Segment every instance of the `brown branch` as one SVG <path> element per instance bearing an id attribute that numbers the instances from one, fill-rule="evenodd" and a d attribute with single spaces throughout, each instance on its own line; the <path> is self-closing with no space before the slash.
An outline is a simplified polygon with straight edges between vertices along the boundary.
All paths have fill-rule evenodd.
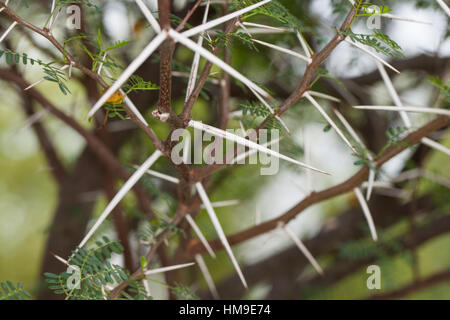
<path id="1" fill-rule="evenodd" d="M 409 295 L 417 291 L 422 290 L 435 285 L 445 282 L 450 282 L 450 270 L 446 270 L 441 272 L 434 274 L 428 277 L 417 281 L 403 287 L 399 289 L 389 292 L 372 296 L 367 299 L 371 300 L 379 300 L 398 299 Z"/>
<path id="2" fill-rule="evenodd" d="M 319 192 L 313 192 L 299 203 L 284 214 L 278 217 L 261 224 L 227 237 L 230 245 L 235 245 L 262 234 L 272 230 L 278 227 L 279 223 L 287 223 L 294 218 L 301 212 L 313 205 L 323 201 L 348 192 L 352 190 L 366 180 L 369 172 L 368 168 L 364 167 L 346 181 L 340 184 Z M 405 144 L 412 145 L 417 144 L 421 139 L 438 130 L 447 126 L 450 122 L 450 118 L 446 116 L 441 116 L 432 121 L 405 137 L 400 144 L 389 148 L 377 159 L 376 164 L 378 169 L 386 162 L 401 152 L 405 149 Z M 205 250 L 204 246 L 200 243 L 198 239 L 194 239 L 189 248 L 189 254 L 192 256 Z M 223 248 L 220 241 L 217 239 L 210 242 L 211 247 L 217 250 Z"/>
<path id="3" fill-rule="evenodd" d="M 48 164 L 51 168 L 51 172 L 55 180 L 60 184 L 66 175 L 66 170 L 58 155 L 57 154 L 53 144 L 47 132 L 40 121 L 35 121 L 32 126 L 38 140 L 46 157 Z M 35 115 L 33 108 L 31 100 L 26 94 L 23 98 L 23 108 L 26 115 L 28 117 Z"/>

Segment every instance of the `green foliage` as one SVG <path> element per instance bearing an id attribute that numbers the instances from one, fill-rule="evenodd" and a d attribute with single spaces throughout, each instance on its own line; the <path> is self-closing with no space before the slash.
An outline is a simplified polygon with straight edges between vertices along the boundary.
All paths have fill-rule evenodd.
<path id="1" fill-rule="evenodd" d="M 429 78 L 429 82 L 436 87 L 440 89 L 441 93 L 445 95 L 447 98 L 447 102 L 448 102 L 450 102 L 450 86 L 446 84 L 436 76 L 435 77 L 431 76 Z M 447 104 L 447 108 L 449 107 L 448 103 Z"/>
<path id="2" fill-rule="evenodd" d="M 157 235 L 161 234 L 162 232 L 169 231 L 174 234 L 178 236 L 182 235 L 185 236 L 185 232 L 181 229 L 176 227 L 169 222 L 159 219 L 152 220 L 140 230 L 137 234 L 137 236 L 140 241 L 144 241 L 150 244 L 153 243 Z"/>
<path id="3" fill-rule="evenodd" d="M 25 53 L 22 54 L 14 52 L 10 50 L 0 50 L 0 59 L 4 55 L 7 64 L 12 65 L 13 63 L 26 65 L 29 63 L 32 65 L 38 64 L 37 65 L 42 67 L 42 69 L 45 74 L 44 79 L 48 81 L 57 83 L 59 88 L 64 95 L 66 95 L 71 92 L 65 84 L 66 78 L 64 72 L 53 66 L 57 61 L 45 63 L 38 59 L 31 58 Z"/>
<path id="4" fill-rule="evenodd" d="M 146 81 L 141 77 L 137 75 L 132 75 L 128 81 L 122 88 L 125 92 L 127 95 L 132 92 L 135 91 L 142 91 L 159 90 L 160 87 L 156 84 L 154 84 L 150 81 Z"/>
<path id="5" fill-rule="evenodd" d="M 268 120 L 266 127 L 269 129 L 277 129 L 281 130 L 282 126 L 280 122 L 275 118 L 267 107 L 260 102 L 258 101 L 249 102 L 251 101 L 246 101 L 245 103 L 241 104 L 239 104 L 239 107 L 242 108 L 244 117 L 246 114 L 256 117 L 260 117 L 267 118 Z"/>
<path id="6" fill-rule="evenodd" d="M 138 281 L 133 279 L 134 280 L 130 280 L 129 285 L 129 290 L 128 288 L 129 293 L 125 291 L 121 291 L 121 295 L 125 297 L 128 300 L 153 300 L 153 297 L 148 295 L 148 294 L 142 281 Z M 145 278 L 144 281 L 146 281 Z"/>
<path id="7" fill-rule="evenodd" d="M 246 20 L 255 15 L 261 15 L 273 18 L 274 19 L 281 23 L 283 27 L 290 28 L 300 31 L 305 27 L 301 21 L 290 13 L 290 11 L 277 1 L 273 0 L 267 4 L 259 7 L 243 15 L 241 19 Z M 234 0 L 232 6 L 232 10 L 241 9 L 259 2 L 260 1 L 254 0 Z"/>
<path id="8" fill-rule="evenodd" d="M 17 286 L 14 286 L 12 282 L 8 281 L 4 282 L 0 282 L 0 300 L 21 300 L 30 299 L 31 295 L 24 289 L 22 284 L 18 282 Z"/>
<path id="9" fill-rule="evenodd" d="M 394 57 L 399 56 L 403 57 L 404 55 L 400 46 L 393 40 L 387 35 L 377 31 L 373 34 L 355 34 L 352 30 L 348 29 L 348 30 L 342 32 L 343 35 L 350 37 L 351 40 L 366 45 L 375 49 L 379 53 L 385 54 L 385 55 Z"/>
<path id="10" fill-rule="evenodd" d="M 113 265 L 109 262 L 113 253 L 120 254 L 123 252 L 123 248 L 119 241 L 110 241 L 107 237 L 103 237 L 103 239 L 96 241 L 96 246 L 92 249 L 78 248 L 72 252 L 73 254 L 69 261 L 70 266 L 68 272 L 64 272 L 58 275 L 51 273 L 44 273 L 48 287 L 57 294 L 64 294 L 66 299 L 73 299 L 92 300 L 104 298 L 104 292 L 108 293 L 105 287 L 109 284 L 115 284 L 128 279 L 128 274 L 123 268 L 117 265 Z M 79 269 L 79 278 L 75 277 L 77 272 L 76 269 Z M 68 286 L 72 284 L 73 288 Z"/>
<path id="11" fill-rule="evenodd" d="M 199 300 L 199 298 L 191 289 L 184 285 L 176 282 L 174 286 L 170 288 L 172 293 L 174 294 L 177 299 L 182 300 Z"/>
<path id="12" fill-rule="evenodd" d="M 216 39 L 215 37 L 212 41 L 209 41 L 209 39 L 205 37 L 206 40 L 210 42 L 211 45 L 216 46 L 222 46 L 227 47 L 227 48 L 231 46 L 233 40 L 237 41 L 242 44 L 243 44 L 249 48 L 258 52 L 260 51 L 257 48 L 254 44 L 253 39 L 246 33 L 237 31 L 233 33 L 226 33 L 219 31 L 217 33 Z"/>
<path id="13" fill-rule="evenodd" d="M 326 78 L 335 82 L 340 86 L 343 88 L 345 88 L 343 82 L 336 78 L 330 75 L 328 70 L 324 68 L 318 67 L 316 71 L 317 73 L 317 74 L 316 78 L 312 81 L 310 86 L 313 87 L 315 83 L 322 78 Z"/>

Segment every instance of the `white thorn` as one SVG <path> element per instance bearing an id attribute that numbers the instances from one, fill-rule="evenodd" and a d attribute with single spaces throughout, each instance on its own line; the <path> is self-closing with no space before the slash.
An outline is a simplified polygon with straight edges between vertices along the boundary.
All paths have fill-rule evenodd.
<path id="1" fill-rule="evenodd" d="M 371 52 L 362 45 L 358 43 L 354 42 L 347 38 L 345 38 L 345 41 L 361 50 L 369 55 L 376 60 L 382 63 L 397 73 L 401 74 L 400 73 L 400 71 L 399 71 L 384 60 Z"/>
<path id="2" fill-rule="evenodd" d="M 196 187 L 197 191 L 201 199 L 214 226 L 219 237 L 233 264 L 235 269 L 239 276 L 241 281 L 246 289 L 248 287 L 246 281 L 243 274 L 227 240 L 226 236 L 221 226 L 216 214 L 206 193 L 201 183 L 197 182 Z"/>
<path id="3" fill-rule="evenodd" d="M 189 263 L 165 267 L 149 270 L 145 272 L 144 271 L 145 276 L 161 273 L 164 273 L 170 271 L 188 267 L 195 265 L 195 263 L 191 262 L 193 263 Z"/>
<path id="4" fill-rule="evenodd" d="M 279 51 L 293 56 L 307 62 L 308 64 L 312 62 L 312 59 L 298 53 L 292 50 L 287 49 L 276 45 L 255 39 L 252 40 L 255 42 L 271 48 Z"/>
<path id="5" fill-rule="evenodd" d="M 105 52 L 102 58 L 102 62 L 101 60 L 99 67 L 98 68 L 97 74 L 100 75 L 104 64 L 104 60 L 106 59 L 107 53 L 108 52 Z"/>
<path id="6" fill-rule="evenodd" d="M 245 22 L 241 23 L 245 26 L 251 26 L 265 29 L 277 31 L 282 32 L 290 32 L 294 31 L 292 29 L 288 29 L 284 28 L 270 26 L 262 24 L 247 22 Z M 248 32 L 248 29 L 247 30 Z"/>
<path id="7" fill-rule="evenodd" d="M 297 31 L 297 37 L 302 46 L 303 50 L 308 58 L 311 58 L 311 54 L 308 48 L 308 46 L 305 39 L 303 37 L 301 33 Z"/>
<path id="8" fill-rule="evenodd" d="M 200 59 L 200 55 L 199 52 L 195 52 L 190 74 L 189 77 L 185 102 L 187 102 L 193 91 L 195 87 L 198 71 Z M 209 11 L 210 4 L 210 0 L 208 0 L 207 6 L 206 6 L 203 18 L 203 24 L 205 24 L 207 20 Z M 202 48 L 203 42 L 203 33 L 201 33 L 197 41 L 197 45 Z"/>
<path id="9" fill-rule="evenodd" d="M 212 28 L 223 23 L 241 15 L 245 13 L 255 9 L 271 1 L 272 0 L 265 0 L 255 4 L 234 12 L 226 15 L 220 18 L 218 18 L 207 23 L 193 28 L 182 33 L 186 37 L 190 37 L 194 35 L 198 34 L 204 31 Z"/>
<path id="10" fill-rule="evenodd" d="M 333 108 L 333 110 L 336 115 L 347 130 L 356 141 L 360 144 L 362 148 L 367 149 L 366 145 L 362 141 L 359 136 L 350 124 L 340 112 L 335 108 Z M 370 200 L 371 195 L 375 178 L 375 173 L 376 172 L 371 169 L 370 169 L 368 181 L 368 186 L 366 196 L 366 200 Z M 368 158 L 372 163 L 374 161 L 373 157 L 370 152 L 366 154 Z"/>
<path id="11" fill-rule="evenodd" d="M 9 27 L 3 34 L 0 38 L 0 43 L 2 42 L 13 29 L 18 23 L 17 21 L 14 21 Z"/>
<path id="12" fill-rule="evenodd" d="M 377 241 L 377 234 L 373 219 L 368 206 L 360 189 L 358 188 L 354 188 L 354 192 L 358 200 L 363 211 L 365 217 L 367 221 L 372 237 L 374 241 Z"/>
<path id="13" fill-rule="evenodd" d="M 138 56 L 133 61 L 126 69 L 117 80 L 103 95 L 100 99 L 92 108 L 88 113 L 88 117 L 92 117 L 96 111 L 98 111 L 115 92 L 121 88 L 121 87 L 127 80 L 144 62 L 159 46 L 167 37 L 167 32 L 163 31 L 156 36 Z"/>
<path id="14" fill-rule="evenodd" d="M 409 18 L 406 18 L 395 15 L 388 13 L 383 13 L 385 14 L 381 14 L 380 16 L 396 20 L 410 22 L 419 23 L 421 24 L 432 25 L 432 23 L 424 21 L 417 20 Z"/>
<path id="15" fill-rule="evenodd" d="M 145 4 L 141 1 L 143 0 L 135 0 L 140 9 L 156 33 L 160 33 L 161 32 L 161 28 L 159 24 Z"/>
<path id="16" fill-rule="evenodd" d="M 54 16 L 53 15 L 56 5 L 56 0 L 52 0 L 52 2 L 50 14 L 51 14 L 50 19 L 48 24 L 49 26 L 49 30 L 50 30 L 52 25 L 53 25 Z"/>
<path id="17" fill-rule="evenodd" d="M 450 18 L 450 11 L 449 7 L 445 4 L 443 0 L 436 0 L 441 7 L 446 13 Z"/>
<path id="18" fill-rule="evenodd" d="M 192 120 L 189 122 L 189 126 L 196 129 L 207 132 L 215 136 L 223 138 L 227 140 L 236 142 L 236 143 L 259 151 L 276 157 L 306 168 L 329 175 L 331 175 L 324 171 L 320 170 L 308 165 L 288 157 L 265 147 L 256 143 L 252 141 L 238 136 L 234 134 L 211 126 Z"/>
<path id="19" fill-rule="evenodd" d="M 68 261 L 57 255 L 53 253 L 51 253 L 55 259 L 56 258 L 59 261 L 68 266 L 70 265 Z"/>
<path id="20" fill-rule="evenodd" d="M 448 156 L 450 156 L 450 149 L 439 143 L 429 138 L 426 137 L 422 139 L 421 142 L 431 148 L 435 149 L 444 153 Z"/>
<path id="21" fill-rule="evenodd" d="M 5 2 L 5 6 L 7 6 L 9 1 L 10 0 L 6 0 Z M 4 9 L 5 8 L 0 8 L 0 14 Z"/>
<path id="22" fill-rule="evenodd" d="M 371 197 L 372 192 L 375 181 L 375 178 L 376 174 L 374 170 L 370 169 L 369 173 L 368 182 L 368 186 L 366 192 L 366 200 L 369 201 Z"/>
<path id="23" fill-rule="evenodd" d="M 196 256 L 195 254 L 195 258 L 210 291 L 212 295 L 215 300 L 219 300 L 220 298 L 213 280 L 205 263 L 201 255 L 197 254 Z"/>
<path id="24" fill-rule="evenodd" d="M 349 147 L 354 153 L 358 153 L 354 147 L 339 128 L 337 126 L 324 110 L 311 95 L 307 92 L 305 92 L 304 97 L 306 97 L 321 114 L 334 129 L 341 138 Z"/>
<path id="25" fill-rule="evenodd" d="M 179 179 L 162 173 L 152 170 L 146 170 L 145 173 L 147 174 L 161 179 L 175 184 L 179 184 Z M 136 169 L 140 168 L 136 165 L 134 165 L 132 166 Z"/>
<path id="26" fill-rule="evenodd" d="M 353 108 L 357 109 L 368 110 L 376 110 L 391 111 L 395 111 L 399 112 L 401 111 L 415 113 L 427 113 L 443 115 L 450 116 L 450 110 L 446 109 L 435 108 L 419 107 L 404 106 L 400 107 L 396 106 L 354 106 Z"/>
<path id="27" fill-rule="evenodd" d="M 322 269 L 316 260 L 310 252 L 303 243 L 297 236 L 288 226 L 284 225 L 282 228 L 291 239 L 297 246 L 299 249 L 311 264 L 314 268 L 320 275 L 324 274 Z"/>
<path id="28" fill-rule="evenodd" d="M 337 98 L 330 95 L 314 91 L 310 90 L 306 92 L 308 92 L 311 96 L 314 96 L 328 100 L 336 102 L 341 102 L 341 100 Z"/>
<path id="29" fill-rule="evenodd" d="M 250 150 L 242 153 L 236 156 L 231 162 L 231 164 L 240 163 L 240 161 L 241 161 L 247 158 L 251 155 L 252 155 L 259 151 L 256 149 L 252 149 Z M 262 146 L 267 147 L 279 142 L 281 139 L 280 137 L 269 142 L 262 144 Z"/>
<path id="30" fill-rule="evenodd" d="M 245 85 L 259 93 L 265 97 L 271 98 L 269 94 L 262 89 L 253 82 L 244 76 L 236 70 L 215 56 L 207 50 L 199 46 L 194 42 L 182 34 L 179 33 L 172 29 L 170 29 L 169 34 L 173 39 L 181 43 L 188 48 L 199 54 L 212 63 L 216 65 L 229 74 L 245 84 Z"/>
<path id="31" fill-rule="evenodd" d="M 156 161 L 162 154 L 159 150 L 156 150 L 139 168 L 126 182 L 119 191 L 114 197 L 104 210 L 94 225 L 89 231 L 80 243 L 78 247 L 83 247 L 86 243 L 112 211 L 116 206 L 129 191 L 138 181 L 145 173 Z"/>
<path id="32" fill-rule="evenodd" d="M 376 64 L 379 71 L 381 75 L 383 80 L 385 83 L 389 93 L 394 102 L 396 106 L 400 107 L 404 106 L 403 105 L 397 92 L 394 87 L 392 82 L 384 67 L 377 61 L 376 60 Z M 400 113 L 402 120 L 407 128 L 411 128 L 411 122 L 407 114 L 403 111 L 400 112 Z"/>
<path id="33" fill-rule="evenodd" d="M 204 236 L 202 232 L 194 220 L 190 215 L 191 214 L 187 214 L 185 217 L 188 222 L 197 235 L 199 239 L 202 243 L 212 258 L 216 258 L 216 256 L 213 250 Z"/>
<path id="34" fill-rule="evenodd" d="M 227 200 L 223 201 L 213 202 L 211 203 L 213 207 L 213 208 L 217 208 L 233 206 L 240 204 L 242 202 L 239 200 Z M 202 205 L 200 205 L 200 208 L 205 209 L 205 207 L 202 203 Z"/>

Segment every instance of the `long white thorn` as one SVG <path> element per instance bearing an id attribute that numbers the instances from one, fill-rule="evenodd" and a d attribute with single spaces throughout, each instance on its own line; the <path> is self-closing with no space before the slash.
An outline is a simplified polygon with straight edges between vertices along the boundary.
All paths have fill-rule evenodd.
<path id="1" fill-rule="evenodd" d="M 358 153 L 354 147 L 335 123 L 328 115 L 325 111 L 317 102 L 307 91 L 304 95 L 313 105 L 322 115 L 327 121 L 334 129 L 341 138 L 349 147 L 354 153 Z"/>
<path id="2" fill-rule="evenodd" d="M 256 149 L 252 149 L 250 150 L 242 153 L 238 155 L 232 160 L 231 164 L 240 163 L 240 161 L 241 161 L 258 152 L 258 150 Z M 263 147 L 271 146 L 272 145 L 279 142 L 281 139 L 280 137 L 269 142 L 262 144 Z"/>
<path id="3" fill-rule="evenodd" d="M 262 41 L 255 39 L 253 39 L 253 41 L 260 44 L 279 51 L 290 55 L 300 59 L 307 62 L 308 64 L 312 62 L 312 59 L 307 57 L 292 50 L 288 49 Z"/>
<path id="4" fill-rule="evenodd" d="M 224 201 L 212 202 L 212 206 L 215 208 L 219 208 L 233 206 L 240 204 L 242 202 L 239 200 L 226 200 Z M 200 208 L 205 209 L 205 207 L 204 205 L 200 205 Z"/>
<path id="5" fill-rule="evenodd" d="M 159 268 L 146 271 L 144 272 L 145 276 L 161 273 L 164 273 L 169 271 L 176 270 L 188 267 L 195 265 L 194 261 L 193 263 L 189 263 L 177 265 L 166 267 Z"/>
<path id="6" fill-rule="evenodd" d="M 50 30 L 53 24 L 54 18 L 54 12 L 56 5 L 56 0 L 52 0 L 52 3 L 50 13 L 51 14 L 50 19 L 48 25 Z"/>
<path id="7" fill-rule="evenodd" d="M 159 46 L 167 37 L 167 32 L 163 31 L 156 36 L 138 56 L 133 61 L 126 69 L 117 80 L 103 95 L 100 99 L 92 108 L 88 113 L 88 117 L 92 117 L 96 111 L 98 111 L 115 92 L 121 88 L 121 87 L 127 80 L 145 61 Z"/>
<path id="8" fill-rule="evenodd" d="M 341 100 L 337 98 L 330 95 L 314 91 L 310 90 L 307 92 L 312 96 L 314 96 L 328 100 L 336 102 L 341 102 Z"/>
<path id="9" fill-rule="evenodd" d="M 448 6 L 447 6 L 443 0 L 436 0 L 441 7 L 446 13 L 450 18 L 450 10 Z"/>
<path id="10" fill-rule="evenodd" d="M 169 36 L 175 40 L 181 43 L 188 48 L 199 54 L 212 63 L 216 65 L 229 74 L 245 84 L 248 87 L 253 89 L 264 97 L 273 99 L 270 95 L 258 86 L 253 82 L 244 76 L 236 70 L 215 56 L 210 52 L 202 47 L 199 46 L 194 42 L 182 34 L 179 33 L 172 29 L 169 29 Z"/>
<path id="11" fill-rule="evenodd" d="M 388 18 L 396 20 L 410 22 L 424 24 L 428 25 L 432 25 L 432 23 L 424 21 L 422 21 L 414 19 L 402 17 L 388 13 L 384 13 L 384 14 L 379 15 L 386 18 Z"/>
<path id="12" fill-rule="evenodd" d="M 161 179 L 175 184 L 179 184 L 179 179 L 153 170 L 146 170 L 146 174 L 156 177 Z M 136 169 L 140 168 L 136 165 L 134 165 L 132 166 Z"/>
<path id="13" fill-rule="evenodd" d="M 53 256 L 55 258 L 62 263 L 68 266 L 70 265 L 68 261 L 59 256 L 52 252 L 50 252 Z"/>
<path id="14" fill-rule="evenodd" d="M 221 298 L 220 297 L 217 290 L 213 280 L 211 274 L 210 274 L 205 262 L 201 255 L 197 254 L 195 257 L 197 264 L 199 267 L 201 271 L 209 289 L 212 295 L 215 300 L 219 300 Z"/>
<path id="15" fill-rule="evenodd" d="M 287 161 L 306 168 L 329 175 L 331 175 L 324 171 L 320 170 L 308 165 L 288 157 L 256 143 L 252 141 L 238 136 L 234 134 L 211 126 L 198 122 L 192 119 L 189 123 L 190 127 L 209 133 L 215 136 L 223 138 L 227 140 L 236 142 L 236 143 L 259 151 L 267 154 Z"/>
<path id="16" fill-rule="evenodd" d="M 363 148 L 367 150 L 367 148 L 359 136 L 350 124 L 340 112 L 335 108 L 333 108 L 333 110 L 336 115 L 347 130 L 351 135 L 361 146 Z M 366 197 L 367 201 L 369 201 L 371 196 L 376 175 L 374 170 L 371 169 L 369 173 L 368 184 L 368 185 L 366 193 Z M 373 157 L 370 152 L 367 155 L 368 159 L 372 162 L 374 161 Z"/>
<path id="17" fill-rule="evenodd" d="M 184 36 L 189 37 L 200 33 L 204 31 L 212 28 L 223 23 L 241 15 L 245 13 L 255 9 L 261 6 L 270 2 L 272 0 L 265 0 L 255 4 L 234 12 L 226 15 L 220 18 L 218 18 L 209 22 L 205 24 L 200 25 L 184 32 L 183 33 Z"/>
<path id="18" fill-rule="evenodd" d="M 0 38 L 0 43 L 2 42 L 13 29 L 18 23 L 17 21 L 14 21 L 9 27 L 3 34 Z"/>
<path id="19" fill-rule="evenodd" d="M 373 53 L 367 49 L 362 45 L 358 43 L 354 42 L 347 38 L 345 38 L 345 41 L 361 50 L 366 53 L 368 54 L 377 61 L 381 62 L 382 63 L 397 73 L 401 74 L 400 73 L 400 71 L 399 71 L 384 60 Z"/>
<path id="20" fill-rule="evenodd" d="M 145 4 L 141 1 L 143 0 L 135 0 L 140 9 L 156 33 L 160 33 L 161 32 L 161 28 L 159 24 Z"/>
<path id="21" fill-rule="evenodd" d="M 379 63 L 376 64 L 382 77 L 395 104 L 399 107 L 403 107 L 403 105 L 398 95 L 398 94 L 393 85 L 392 82 L 383 66 Z M 445 153 L 446 155 L 450 155 L 450 150 L 446 147 L 426 137 L 421 139 L 421 142 L 429 147 Z M 408 129 L 411 129 L 412 124 L 408 115 L 405 111 L 399 111 L 403 122 Z"/>
<path id="22" fill-rule="evenodd" d="M 78 247 L 83 247 L 90 238 L 122 199 L 138 181 L 145 173 L 156 161 L 162 154 L 159 150 L 156 150 L 134 173 L 126 182 L 119 191 L 114 197 L 104 210 L 94 225 L 89 231 L 80 243 Z"/>
<path id="23" fill-rule="evenodd" d="M 245 21 L 241 23 L 245 26 L 251 26 L 265 29 L 277 31 L 282 32 L 292 32 L 292 30 L 284 28 L 276 27 L 271 26 L 262 24 L 247 22 L 246 23 Z"/>
<path id="24" fill-rule="evenodd" d="M 225 234 L 221 226 L 216 214 L 206 193 L 204 189 L 202 184 L 198 182 L 196 186 L 197 191 L 202 201 L 206 208 L 208 214 L 224 247 L 230 258 L 239 277 L 245 288 L 248 288 L 246 281 L 237 261 L 232 251 Z"/>
<path id="25" fill-rule="evenodd" d="M 376 64 L 379 71 L 391 97 L 397 107 L 402 107 L 403 105 L 397 92 L 392 82 L 383 65 L 377 61 L 376 60 Z M 407 114 L 403 111 L 400 112 L 400 113 L 402 120 L 407 128 L 411 128 L 411 122 Z"/>
<path id="26" fill-rule="evenodd" d="M 404 106 L 400 107 L 396 106 L 354 106 L 355 109 L 370 110 L 375 110 L 394 111 L 399 112 L 401 111 L 415 113 L 427 113 L 443 115 L 450 116 L 450 110 L 446 109 L 435 108 L 419 107 Z"/>
<path id="27" fill-rule="evenodd" d="M 373 240 L 376 241 L 378 240 L 376 229 L 374 224 L 373 219 L 368 206 L 360 189 L 358 188 L 354 188 L 354 192 L 358 200 L 363 211 L 365 217 L 367 221 Z"/>
<path id="28" fill-rule="evenodd" d="M 439 143 L 429 138 L 426 137 L 422 139 L 421 142 L 431 148 L 435 149 L 444 153 L 448 156 L 450 156 L 450 149 Z"/>
<path id="29" fill-rule="evenodd" d="M 303 37 L 301 33 L 297 31 L 297 37 L 306 55 L 309 59 L 311 58 L 311 54 L 309 50 L 308 46 L 305 39 Z"/>
<path id="30" fill-rule="evenodd" d="M 322 275 L 324 274 L 322 269 L 316 260 L 310 252 L 303 243 L 291 229 L 286 225 L 285 225 L 281 227 L 283 228 L 283 229 L 292 241 L 296 244 L 299 249 L 319 274 Z"/>
<path id="31" fill-rule="evenodd" d="M 199 239 L 202 243 L 212 258 L 216 258 L 216 256 L 213 250 L 204 236 L 202 232 L 189 213 L 185 217 L 188 222 L 197 235 Z"/>
<path id="32" fill-rule="evenodd" d="M 195 87 L 198 71 L 200 59 L 200 55 L 199 52 L 195 52 L 195 53 L 189 77 L 185 102 L 187 102 L 193 91 Z M 205 10 L 202 23 L 205 24 L 207 21 L 210 5 L 210 0 L 208 0 Z M 203 42 L 203 31 L 199 36 L 199 37 L 197 41 L 197 45 L 202 48 Z"/>
<path id="33" fill-rule="evenodd" d="M 102 58 L 102 61 L 101 61 L 97 71 L 98 76 L 99 75 L 101 75 L 102 70 L 104 63 L 105 60 L 107 55 L 107 52 L 105 52 Z"/>

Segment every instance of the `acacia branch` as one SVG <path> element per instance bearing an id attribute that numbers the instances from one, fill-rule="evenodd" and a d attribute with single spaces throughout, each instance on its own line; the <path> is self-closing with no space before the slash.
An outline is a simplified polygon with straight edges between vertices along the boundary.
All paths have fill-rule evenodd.
<path id="1" fill-rule="evenodd" d="M 227 238 L 230 245 L 235 245 L 277 228 L 280 222 L 286 224 L 300 213 L 311 206 L 320 202 L 330 199 L 334 197 L 351 191 L 356 187 L 360 186 L 367 178 L 369 171 L 369 167 L 364 167 L 343 183 L 337 185 L 319 192 L 313 192 L 284 214 L 278 217 L 230 236 Z M 410 146 L 419 143 L 422 138 L 426 137 L 432 133 L 445 127 L 450 123 L 450 118 L 446 116 L 440 116 L 417 130 L 411 133 L 403 139 L 396 145 L 389 148 L 379 156 L 375 163 L 376 167 L 379 168 L 385 163 L 406 149 L 406 145 Z M 206 251 L 204 247 L 198 239 L 193 239 L 188 250 L 190 256 Z M 212 249 L 218 250 L 223 248 L 220 240 L 216 239 L 209 242 Z"/>

